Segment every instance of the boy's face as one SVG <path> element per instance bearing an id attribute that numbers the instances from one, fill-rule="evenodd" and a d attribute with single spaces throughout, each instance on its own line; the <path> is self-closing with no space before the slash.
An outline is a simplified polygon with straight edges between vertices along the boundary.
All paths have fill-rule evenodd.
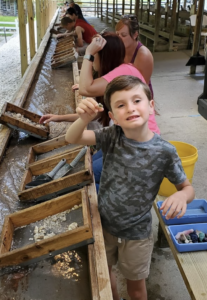
<path id="1" fill-rule="evenodd" d="M 109 118 L 113 119 L 114 123 L 120 126 L 124 129 L 134 129 L 142 126 L 147 123 L 150 114 L 153 114 L 154 110 L 154 101 L 152 100 L 149 101 L 142 87 L 136 86 L 128 91 L 124 90 L 115 92 L 111 97 L 111 104 L 112 112 L 109 112 Z"/>

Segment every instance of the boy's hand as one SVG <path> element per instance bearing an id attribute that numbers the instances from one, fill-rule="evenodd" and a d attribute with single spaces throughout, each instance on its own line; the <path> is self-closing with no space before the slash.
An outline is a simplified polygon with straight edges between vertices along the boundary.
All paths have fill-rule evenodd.
<path id="1" fill-rule="evenodd" d="M 162 212 L 163 217 L 164 216 L 166 215 L 166 218 L 167 220 L 175 218 L 177 215 L 177 218 L 180 218 L 185 214 L 187 206 L 187 202 L 184 198 L 182 194 L 178 191 L 166 199 L 162 204 L 160 208 L 160 210 L 164 210 Z M 167 216 L 166 214 L 167 212 Z"/>
<path id="2" fill-rule="evenodd" d="M 81 101 L 76 110 L 76 111 L 79 116 L 84 122 L 88 124 L 91 121 L 95 118 L 98 113 L 104 110 L 101 106 L 100 108 L 99 105 L 93 98 L 86 98 Z"/>

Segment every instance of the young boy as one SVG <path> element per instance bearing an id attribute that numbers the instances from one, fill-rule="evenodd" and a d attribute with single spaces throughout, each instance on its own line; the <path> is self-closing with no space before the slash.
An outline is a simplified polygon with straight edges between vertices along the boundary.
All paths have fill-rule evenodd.
<path id="1" fill-rule="evenodd" d="M 109 116 L 114 122 L 113 126 L 94 131 L 84 130 L 87 125 L 95 116 L 99 112 L 104 111 L 93 98 L 89 98 L 82 100 L 77 109 L 80 118 L 73 123 L 66 133 L 66 141 L 77 144 L 96 145 L 97 149 L 102 149 L 103 155 L 103 167 L 98 198 L 99 210 L 101 216 L 113 295 L 114 300 L 120 300 L 111 267 L 118 262 L 121 271 L 127 280 L 127 288 L 129 296 L 134 300 L 147 300 L 145 280 L 148 277 L 153 246 L 153 241 L 151 225 L 151 207 L 164 177 L 168 178 L 176 187 L 178 191 L 166 199 L 162 205 L 163 215 L 167 214 L 167 219 L 184 216 L 187 204 L 194 199 L 194 191 L 184 172 L 175 147 L 162 139 L 159 135 L 149 130 L 148 125 L 149 115 L 153 113 L 154 103 L 148 86 L 135 77 L 131 76 L 121 76 L 116 78 L 107 86 L 104 101 L 106 106 L 109 110 Z"/>
<path id="2" fill-rule="evenodd" d="M 85 20 L 79 19 L 77 15 L 74 15 L 75 19 L 73 21 L 70 17 L 65 17 L 61 19 L 61 26 L 67 30 L 68 32 L 65 33 L 65 36 L 75 35 L 77 37 L 76 40 L 77 52 L 78 50 L 79 55 L 84 55 L 86 50 L 87 46 L 91 43 L 93 36 L 97 34 L 96 30 L 89 24 L 84 21 Z M 59 37 L 61 37 L 60 34 Z"/>

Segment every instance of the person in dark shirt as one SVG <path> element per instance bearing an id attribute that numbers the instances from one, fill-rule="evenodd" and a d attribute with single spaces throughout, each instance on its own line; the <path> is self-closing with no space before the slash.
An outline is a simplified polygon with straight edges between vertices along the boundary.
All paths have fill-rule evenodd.
<path id="1" fill-rule="evenodd" d="M 82 10 L 81 9 L 79 5 L 74 3 L 74 2 L 75 1 L 71 0 L 69 2 L 69 7 L 74 8 L 77 13 L 78 17 L 78 18 L 82 19 L 86 22 L 88 23 L 84 17 L 83 16 Z"/>

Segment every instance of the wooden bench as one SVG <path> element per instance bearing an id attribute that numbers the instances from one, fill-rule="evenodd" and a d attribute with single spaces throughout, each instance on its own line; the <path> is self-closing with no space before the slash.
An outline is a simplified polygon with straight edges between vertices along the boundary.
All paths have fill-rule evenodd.
<path id="1" fill-rule="evenodd" d="M 175 247 L 172 241 L 168 228 L 164 223 L 157 207 L 156 202 L 165 200 L 165 197 L 159 196 L 159 194 L 156 198 L 153 206 L 158 217 L 160 224 L 168 242 L 180 271 L 187 288 L 190 295 L 191 299 L 196 300 L 203 300 L 207 299 L 207 251 L 187 252 L 183 253 L 179 253 Z"/>
<path id="2" fill-rule="evenodd" d="M 155 28 L 145 24 L 140 23 L 139 25 L 141 29 L 142 28 L 144 30 L 149 31 L 155 33 Z M 173 41 L 178 43 L 182 43 L 183 39 L 183 37 L 181 37 L 174 35 L 173 37 Z M 159 35 L 167 39 L 169 39 L 169 33 L 167 32 L 161 31 L 160 29 L 159 34 Z"/>
<path id="3" fill-rule="evenodd" d="M 115 27 L 116 23 L 118 23 L 121 18 L 121 15 L 117 15 L 116 13 L 113 21 L 113 13 L 109 12 L 108 13 L 108 21 L 107 18 L 107 12 L 103 12 L 101 16 L 102 17 L 106 18 L 106 21 L 109 23 L 112 23 Z M 110 19 L 110 22 L 109 21 Z"/>

